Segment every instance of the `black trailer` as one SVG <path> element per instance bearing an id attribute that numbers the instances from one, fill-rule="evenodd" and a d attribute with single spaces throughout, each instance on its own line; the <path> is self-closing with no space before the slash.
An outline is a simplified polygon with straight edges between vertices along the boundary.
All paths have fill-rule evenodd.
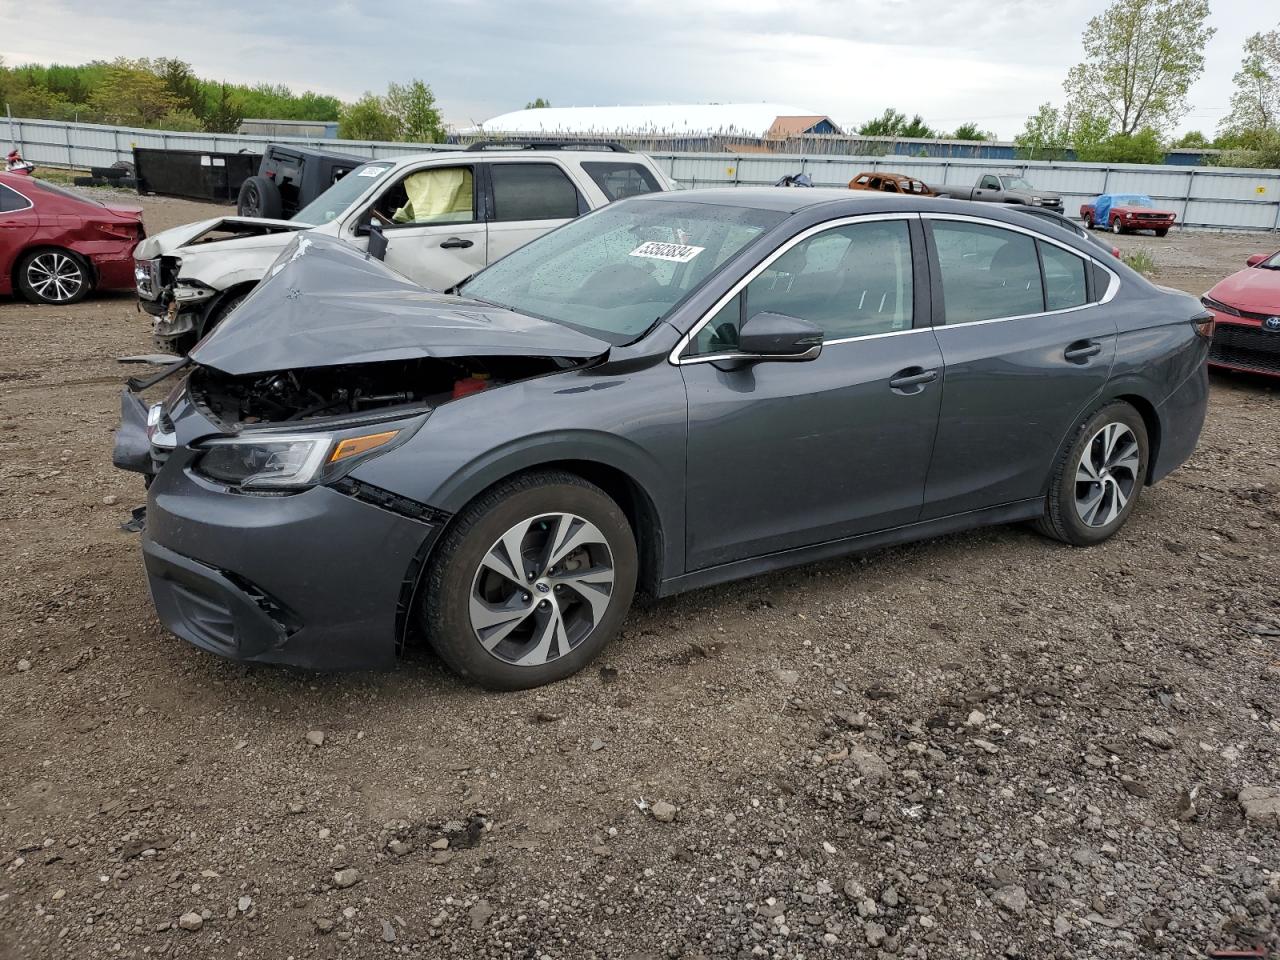
<path id="1" fill-rule="evenodd" d="M 132 152 L 138 194 L 156 194 L 223 203 L 236 201 L 242 182 L 254 173 L 261 161 L 261 155 L 254 153 L 227 153 L 135 147 Z"/>

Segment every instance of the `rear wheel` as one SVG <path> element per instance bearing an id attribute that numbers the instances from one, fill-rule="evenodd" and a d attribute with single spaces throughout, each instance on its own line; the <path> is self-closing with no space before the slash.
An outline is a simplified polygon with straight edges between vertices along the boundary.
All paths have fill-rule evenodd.
<path id="1" fill-rule="evenodd" d="M 1090 212 L 1085 214 L 1084 219 L 1084 224 L 1086 229 L 1091 230 L 1095 228 L 1095 224 L 1092 213 Z"/>
<path id="2" fill-rule="evenodd" d="M 424 583 L 421 614 L 428 639 L 443 660 L 457 672 L 488 688 L 510 690 L 534 687 L 572 675 L 594 659 L 620 629 L 634 594 L 638 565 L 635 537 L 623 512 L 601 489 L 574 475 L 560 472 L 532 473 L 497 486 L 463 510 L 435 550 Z"/>
<path id="3" fill-rule="evenodd" d="M 279 219 L 283 213 L 282 199 L 278 188 L 274 182 L 266 177 L 256 175 L 246 179 L 242 184 L 238 196 L 237 211 L 240 216 L 274 219 Z"/>
<path id="4" fill-rule="evenodd" d="M 1147 472 L 1149 448 L 1145 424 L 1136 410 L 1127 403 L 1117 401 L 1106 405 L 1080 423 L 1074 435 L 1068 439 L 1054 466 L 1047 498 L 1045 514 L 1037 523 L 1039 532 L 1077 546 L 1091 545 L 1108 539 L 1123 526 L 1138 501 Z"/>
<path id="5" fill-rule="evenodd" d="M 17 271 L 18 287 L 24 297 L 32 303 L 66 305 L 79 302 L 92 290 L 92 275 L 86 260 L 70 250 L 38 250 L 27 254 L 19 263 Z"/>

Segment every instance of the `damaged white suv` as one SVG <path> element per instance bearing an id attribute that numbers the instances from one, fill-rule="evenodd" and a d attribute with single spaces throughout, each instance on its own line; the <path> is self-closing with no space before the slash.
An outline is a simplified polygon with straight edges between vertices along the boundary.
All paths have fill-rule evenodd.
<path id="1" fill-rule="evenodd" d="M 430 289 L 447 290 L 494 261 L 569 220 L 625 196 L 674 189 L 674 184 L 646 157 L 611 144 L 500 141 L 476 143 L 464 150 L 432 153 L 369 162 L 353 170 L 287 221 L 233 216 L 201 221 L 148 236 L 135 250 L 135 273 L 139 303 L 154 319 L 154 337 L 159 348 L 183 354 L 231 312 L 262 277 L 297 231 L 312 229 L 367 249 L 371 231 L 386 237 L 385 261 L 395 270 Z"/>

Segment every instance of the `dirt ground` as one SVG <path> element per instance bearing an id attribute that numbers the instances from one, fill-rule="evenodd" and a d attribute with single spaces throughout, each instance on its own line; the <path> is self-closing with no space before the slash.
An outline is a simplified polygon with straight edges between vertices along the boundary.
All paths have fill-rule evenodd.
<path id="1" fill-rule="evenodd" d="M 639 608 L 600 665 L 566 682 L 524 694 L 489 694 L 463 684 L 425 653 L 384 674 L 325 675 L 232 665 L 167 635 L 152 614 L 135 536 L 118 529 L 143 496 L 139 479 L 113 470 L 109 454 L 124 369 L 115 357 L 150 350 L 147 321 L 125 292 L 58 309 L 0 302 L 0 959 L 170 956 L 236 958 L 428 956 L 531 958 L 1203 956 L 1214 947 L 1279 949 L 1280 813 L 1246 821 L 1237 794 L 1246 785 L 1280 788 L 1280 408 L 1274 383 L 1215 375 L 1209 420 L 1195 459 L 1145 495 L 1127 528 L 1105 546 L 1081 551 L 1045 541 L 1023 527 L 994 528 L 710 589 Z M 1199 294 L 1275 238 L 1176 233 L 1165 239 L 1120 237 L 1153 253 L 1160 282 Z M 145 201 L 151 231 L 224 211 L 177 200 Z"/>

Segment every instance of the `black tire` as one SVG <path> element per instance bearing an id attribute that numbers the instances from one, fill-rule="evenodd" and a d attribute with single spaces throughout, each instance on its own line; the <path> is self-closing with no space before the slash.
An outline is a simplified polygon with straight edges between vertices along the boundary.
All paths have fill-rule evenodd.
<path id="1" fill-rule="evenodd" d="M 461 511 L 434 550 L 422 586 L 419 613 L 427 640 L 446 663 L 461 675 L 485 687 L 498 690 L 528 689 L 568 677 L 589 664 L 618 632 L 631 606 L 638 572 L 638 559 L 634 534 L 621 508 L 598 487 L 575 475 L 558 471 L 540 471 L 519 476 L 493 487 Z M 593 525 L 605 539 L 614 576 L 605 611 L 565 653 L 555 641 L 560 654 L 538 665 L 521 666 L 486 650 L 471 623 L 471 597 L 485 575 L 481 562 L 508 531 L 534 518 L 567 512 Z M 533 612 L 525 615 L 531 631 L 540 630 L 534 606 L 561 609 L 560 602 L 546 597 L 539 601 L 532 589 L 523 597 Z"/>
<path id="2" fill-rule="evenodd" d="M 238 196 L 237 212 L 240 216 L 273 219 L 280 219 L 283 211 L 282 200 L 279 190 L 275 183 L 267 177 L 257 175 L 246 178 L 241 185 Z"/>
<path id="3" fill-rule="evenodd" d="M 1035 522 L 1037 530 L 1045 535 L 1079 547 L 1097 544 L 1111 537 L 1122 527 L 1137 504 L 1146 478 L 1149 461 L 1149 440 L 1143 418 L 1131 405 L 1122 401 L 1111 401 L 1083 419 L 1065 442 L 1052 468 L 1044 516 Z M 1086 522 L 1077 504 L 1088 501 L 1092 491 L 1106 488 L 1106 481 L 1094 482 L 1079 480 L 1086 448 L 1096 453 L 1106 441 L 1103 431 L 1117 425 L 1131 434 L 1136 446 L 1137 464 L 1117 470 L 1113 478 L 1109 469 L 1101 471 L 1124 496 L 1124 503 L 1111 519 L 1101 523 Z M 1123 453 L 1124 435 L 1121 431 L 1121 442 L 1117 444 L 1117 453 Z"/>
<path id="4" fill-rule="evenodd" d="M 29 252 L 19 260 L 16 272 L 17 286 L 24 298 L 35 304 L 64 306 L 76 303 L 84 299 L 93 288 L 94 282 L 92 270 L 84 258 L 70 250 L 47 248 Z"/>
<path id="5" fill-rule="evenodd" d="M 199 336 L 202 338 L 218 325 L 248 296 L 248 291 L 230 295 L 222 300 L 210 313 L 206 319 L 203 327 L 199 332 Z"/>
<path id="6" fill-rule="evenodd" d="M 1091 213 L 1087 213 L 1084 217 L 1084 225 L 1087 230 L 1093 230 L 1095 227 L 1094 219 Z"/>
<path id="7" fill-rule="evenodd" d="M 1111 233 L 1118 235 L 1126 232 L 1119 218 L 1114 216 L 1111 221 Z"/>
<path id="8" fill-rule="evenodd" d="M 1161 229 L 1156 229 L 1154 232 L 1156 237 L 1164 238 L 1169 232 L 1168 228 L 1163 228 Z"/>
<path id="9" fill-rule="evenodd" d="M 211 330 L 224 320 L 228 314 L 246 298 L 248 293 L 244 292 L 230 296 L 214 307 L 201 328 L 167 337 L 157 335 L 152 337 L 154 344 L 163 351 L 170 352 L 184 356 Z"/>

